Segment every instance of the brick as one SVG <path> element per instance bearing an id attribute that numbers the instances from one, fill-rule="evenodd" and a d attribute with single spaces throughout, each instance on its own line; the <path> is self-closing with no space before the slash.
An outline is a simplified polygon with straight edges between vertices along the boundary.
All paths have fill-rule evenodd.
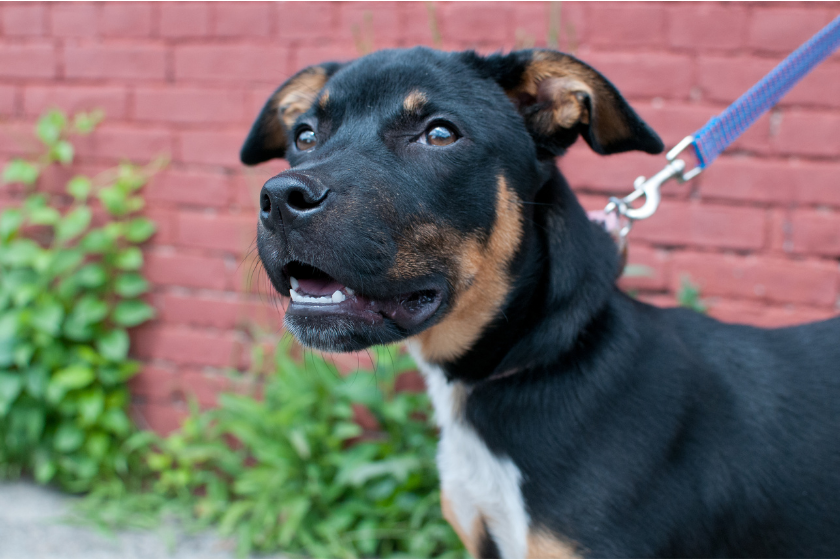
<path id="1" fill-rule="evenodd" d="M 192 368 L 185 370 L 181 377 L 180 382 L 179 391 L 181 398 L 190 399 L 194 398 L 202 408 L 206 408 L 218 406 L 218 397 L 221 393 L 231 391 L 233 384 L 231 378 L 221 373 L 211 373 Z"/>
<path id="2" fill-rule="evenodd" d="M 212 4 L 215 8 L 215 18 L 214 35 L 228 37 L 268 37 L 271 33 L 271 25 L 274 18 L 272 4 L 264 2 L 219 2 Z"/>
<path id="3" fill-rule="evenodd" d="M 212 123 L 239 122 L 243 120 L 243 107 L 245 100 L 245 92 L 236 90 L 211 90 L 179 87 L 162 89 L 137 88 L 134 95 L 135 103 L 134 115 L 137 120 L 158 121 L 177 123 Z"/>
<path id="4" fill-rule="evenodd" d="M 769 138 L 774 153 L 810 156 L 837 156 L 840 152 L 840 115 L 816 112 L 792 111 L 783 112 L 777 132 Z"/>
<path id="5" fill-rule="evenodd" d="M 549 47 L 550 33 L 556 34 L 557 48 L 565 52 L 575 52 L 582 41 L 586 40 L 586 29 L 585 4 L 577 2 L 550 3 L 544 2 L 519 2 L 514 5 L 513 17 L 515 40 L 519 48 L 530 48 L 524 41 L 533 40 L 536 47 Z M 552 18 L 552 10 L 556 16 L 556 29 L 549 29 L 553 25 Z"/>
<path id="6" fill-rule="evenodd" d="M 227 251 L 241 256 L 254 246 L 256 234 L 256 226 L 258 219 L 256 213 L 241 215 L 219 215 L 190 212 L 180 212 L 178 216 L 178 244 L 182 246 L 205 249 Z"/>
<path id="7" fill-rule="evenodd" d="M 0 154 L 16 156 L 40 154 L 42 149 L 40 143 L 33 136 L 34 123 L 30 121 L 24 122 L 20 121 L 4 122 L 0 134 Z M 0 193 L 4 190 L 0 188 Z"/>
<path id="8" fill-rule="evenodd" d="M 641 57 L 631 53 L 594 53 L 586 58 L 586 62 L 595 68 L 617 87 L 623 96 L 630 98 L 637 97 L 663 97 L 671 99 L 688 99 L 693 83 L 692 62 L 690 57 L 682 55 L 660 54 L 647 54 Z"/>
<path id="9" fill-rule="evenodd" d="M 394 5 L 380 2 L 348 2 L 335 4 L 338 14 L 338 21 L 337 34 L 333 37 L 333 41 L 348 41 L 355 45 L 355 51 L 359 54 L 376 49 L 391 48 L 398 46 L 401 36 L 401 26 L 398 11 Z"/>
<path id="10" fill-rule="evenodd" d="M 153 431 L 162 436 L 166 436 L 180 428 L 182 423 L 188 416 L 188 410 L 183 406 L 178 407 L 171 404 L 145 403 L 132 404 L 131 410 L 131 414 L 138 426 L 143 429 L 147 429 Z"/>
<path id="11" fill-rule="evenodd" d="M 241 81 L 255 81 L 277 85 L 290 75 L 288 70 L 289 50 L 283 47 L 272 47 L 248 45 L 189 45 L 175 48 L 174 61 L 175 76 L 177 80 L 209 80 L 215 83 L 222 81 L 240 84 Z"/>
<path id="12" fill-rule="evenodd" d="M 223 258 L 208 257 L 174 253 L 150 252 L 146 254 L 144 270 L 148 278 L 152 283 L 160 285 L 171 285 L 195 288 L 203 288 L 220 290 L 225 288 L 227 272 Z"/>
<path id="13" fill-rule="evenodd" d="M 836 314 L 829 310 L 809 308 L 800 306 L 768 307 L 757 303 L 732 300 L 714 299 L 710 302 L 709 315 L 726 323 L 747 324 L 767 328 L 775 328 L 789 326 L 827 319 Z"/>
<path id="14" fill-rule="evenodd" d="M 101 5 L 100 28 L 102 35 L 106 37 L 132 38 L 139 37 L 147 37 L 151 34 L 152 10 L 152 4 L 141 2 L 106 2 Z"/>
<path id="15" fill-rule="evenodd" d="M 142 397 L 152 402 L 164 402 L 172 400 L 172 390 L 178 386 L 178 374 L 174 367 L 164 367 L 156 365 L 145 364 L 139 373 L 129 381 L 129 387 L 132 395 Z"/>
<path id="16" fill-rule="evenodd" d="M 819 210 L 801 210 L 793 212 L 789 225 L 790 250 L 797 253 L 820 255 L 834 257 L 840 257 L 840 214 Z"/>
<path id="17" fill-rule="evenodd" d="M 70 114 L 95 109 L 103 110 L 107 120 L 126 118 L 128 93 L 126 88 L 117 86 L 99 86 L 95 87 L 68 85 L 63 85 L 27 86 L 23 93 L 23 110 L 26 115 L 38 116 L 51 107 L 58 107 Z"/>
<path id="18" fill-rule="evenodd" d="M 184 327 L 166 326 L 156 326 L 144 329 L 135 335 L 135 355 L 140 358 L 164 360 L 179 364 L 202 365 L 216 367 L 229 367 L 237 362 L 241 351 L 239 343 L 231 332 L 218 333 Z"/>
<path id="19" fill-rule="evenodd" d="M 655 216 L 634 225 L 633 236 L 637 239 L 668 246 L 696 246 L 743 250 L 755 250 L 764 247 L 765 216 L 762 210 L 752 208 L 734 207 L 664 200 Z"/>
<path id="20" fill-rule="evenodd" d="M 686 136 L 698 130 L 713 116 L 720 112 L 718 108 L 673 104 L 667 102 L 658 107 L 653 104 L 635 104 L 634 108 L 651 128 L 659 134 L 666 146 L 666 150 L 675 145 Z"/>
<path id="21" fill-rule="evenodd" d="M 17 93 L 15 87 L 3 85 L 0 88 L 0 115 L 7 116 L 11 116 L 17 114 Z"/>
<path id="22" fill-rule="evenodd" d="M 309 42 L 331 38 L 336 30 L 337 16 L 334 4 L 325 2 L 302 3 L 298 2 L 278 2 L 276 6 L 276 33 L 278 38 L 285 41 L 298 40 L 304 40 Z"/>
<path id="23" fill-rule="evenodd" d="M 810 8 L 758 8 L 753 11 L 752 16 L 748 29 L 747 45 L 758 50 L 777 52 L 787 54 L 797 48 L 831 20 L 828 10 Z"/>
<path id="24" fill-rule="evenodd" d="M 752 57 L 715 57 L 705 56 L 697 58 L 697 66 L 698 84 L 702 90 L 704 100 L 711 100 L 729 104 L 739 97 L 769 72 L 779 61 Z"/>
<path id="25" fill-rule="evenodd" d="M 720 296 L 764 300 L 780 303 L 799 303 L 817 306 L 832 306 L 836 300 L 838 279 L 840 272 L 836 263 L 820 261 L 796 261 L 787 259 L 768 257 L 726 255 L 688 252 L 674 254 L 672 261 L 672 290 L 676 292 L 684 275 L 688 275 L 700 288 L 704 296 Z"/>
<path id="26" fill-rule="evenodd" d="M 292 74 L 297 71 L 306 67 L 327 62 L 341 62 L 350 60 L 356 57 L 358 54 L 352 45 L 343 46 L 339 45 L 330 45 L 326 46 L 302 46 L 297 49 L 294 56 L 292 66 Z"/>
<path id="27" fill-rule="evenodd" d="M 475 45 L 488 43 L 513 45 L 514 37 L 514 31 L 512 25 L 513 8 L 509 5 L 491 2 L 469 2 L 461 3 L 455 2 L 439 5 L 438 9 L 441 25 L 441 32 L 446 40 L 454 42 L 464 48 L 468 48 Z"/>
<path id="28" fill-rule="evenodd" d="M 201 163 L 211 165 L 237 168 L 242 165 L 239 160 L 239 152 L 244 140 L 245 133 L 244 129 L 230 132 L 192 131 L 183 132 L 179 135 L 180 153 L 178 161 L 189 163 Z"/>
<path id="29" fill-rule="evenodd" d="M 402 11 L 402 29 L 401 38 L 404 46 L 424 45 L 431 47 L 435 46 L 436 39 L 440 38 L 441 28 L 441 22 L 440 5 L 435 3 L 415 2 L 400 2 L 399 7 Z"/>
<path id="30" fill-rule="evenodd" d="M 251 310 L 247 304 L 236 297 L 232 297 L 228 294 L 223 295 L 201 296 L 166 294 L 162 296 L 160 308 L 160 320 L 168 324 L 180 324 L 203 327 L 211 327 L 228 330 L 241 325 L 251 315 Z"/>
<path id="31" fill-rule="evenodd" d="M 818 162 L 763 160 L 750 158 L 722 156 L 702 173 L 700 191 L 703 197 L 745 201 L 786 204 L 827 204 L 840 206 L 840 189 L 837 184 L 840 173 L 840 164 Z"/>
<path id="32" fill-rule="evenodd" d="M 3 8 L 3 35 L 10 37 L 23 37 L 42 36 L 46 34 L 46 3 L 34 3 L 10 4 L 6 4 Z"/>
<path id="33" fill-rule="evenodd" d="M 56 58 L 53 46 L 48 44 L 1 44 L 0 49 L 0 78 L 55 78 L 57 70 Z"/>
<path id="34" fill-rule="evenodd" d="M 825 106 L 835 108 L 840 107 L 840 64 L 825 62 L 819 66 L 815 68 L 781 100 L 781 104 L 786 105 L 791 104 L 802 105 Z"/>
<path id="35" fill-rule="evenodd" d="M 162 155 L 171 155 L 173 151 L 173 140 L 169 131 L 164 129 L 150 129 L 121 125 L 101 125 L 92 135 L 74 140 L 78 154 L 83 156 L 121 160 L 127 158 L 136 163 L 146 163 Z"/>
<path id="36" fill-rule="evenodd" d="M 668 277 L 669 255 L 665 251 L 651 248 L 637 243 L 629 243 L 628 248 L 627 268 L 619 283 L 620 287 L 625 290 L 665 290 L 668 286 Z"/>
<path id="37" fill-rule="evenodd" d="M 74 37 L 95 37 L 98 33 L 98 12 L 96 4 L 88 2 L 68 2 L 66 3 L 56 3 L 51 5 L 50 13 L 51 31 L 52 36 L 65 38 Z"/>
<path id="38" fill-rule="evenodd" d="M 99 45 L 67 45 L 64 51 L 65 75 L 69 78 L 136 80 L 164 80 L 166 72 L 166 54 L 163 46 L 151 45 L 97 44 Z"/>
<path id="39" fill-rule="evenodd" d="M 663 4 L 643 2 L 633 3 L 606 2 L 588 5 L 588 20 L 591 24 L 587 36 L 589 42 L 596 46 L 610 48 L 650 46 L 663 46 L 666 35 L 666 13 Z"/>
<path id="40" fill-rule="evenodd" d="M 148 201 L 153 204 L 172 204 L 211 207 L 227 207 L 230 197 L 230 180 L 225 174 L 166 169 L 154 177 L 145 188 L 145 194 Z"/>
<path id="41" fill-rule="evenodd" d="M 209 8 L 207 3 L 201 2 L 166 2 L 160 4 L 160 13 L 159 32 L 162 37 L 173 38 L 202 37 L 209 34 Z"/>
<path id="42" fill-rule="evenodd" d="M 737 49 L 743 46 L 743 39 L 746 33 L 747 13 L 745 6 L 736 4 L 721 5 L 709 3 L 680 4 L 669 10 L 668 42 L 671 47 L 698 49 Z"/>

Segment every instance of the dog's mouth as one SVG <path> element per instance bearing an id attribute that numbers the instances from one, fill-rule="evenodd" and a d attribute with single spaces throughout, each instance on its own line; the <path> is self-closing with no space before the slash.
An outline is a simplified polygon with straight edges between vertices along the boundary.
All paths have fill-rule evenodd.
<path id="1" fill-rule="evenodd" d="M 341 318 L 373 326 L 389 321 L 408 334 L 432 316 L 442 303 L 442 290 L 431 288 L 400 293 L 384 297 L 365 294 L 360 287 L 352 288 L 343 284 L 325 272 L 311 265 L 297 261 L 292 261 L 282 268 L 282 272 L 289 284 L 291 301 L 286 315 L 316 321 L 320 318 L 331 317 Z"/>

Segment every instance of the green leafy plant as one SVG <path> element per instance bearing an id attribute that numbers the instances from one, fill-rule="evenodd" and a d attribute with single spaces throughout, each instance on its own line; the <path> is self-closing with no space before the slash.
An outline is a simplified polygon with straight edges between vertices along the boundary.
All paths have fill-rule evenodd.
<path id="1" fill-rule="evenodd" d="M 700 288 L 689 279 L 688 275 L 681 277 L 681 285 L 676 295 L 677 302 L 682 307 L 689 308 L 701 313 L 706 313 L 708 310 L 708 306 L 701 298 Z"/>
<path id="2" fill-rule="evenodd" d="M 316 557 L 464 557 L 465 551 L 449 525 L 442 519 L 435 458 L 436 434 L 426 394 L 394 391 L 394 378 L 400 373 L 414 367 L 410 358 L 393 350 L 377 349 L 376 372 L 358 371 L 344 378 L 324 358 L 314 354 L 301 361 L 291 357 L 289 337 L 276 350 L 274 370 L 264 383 L 262 399 L 236 394 L 221 395 L 219 408 L 201 412 L 194 409 L 180 431 L 154 442 L 147 462 L 158 479 L 143 493 L 106 490 L 91 495 L 83 507 L 103 524 L 114 521 L 113 511 L 137 509 L 147 523 L 164 510 L 185 512 L 203 525 L 216 524 L 225 535 L 236 535 L 241 556 L 257 551 Z M 376 419 L 380 428 L 366 433 L 354 420 L 354 407 L 362 404 Z"/>
<path id="3" fill-rule="evenodd" d="M 3 184 L 20 184 L 21 205 L 0 212 L 0 475 L 13 476 L 27 470 L 41 483 L 55 481 L 70 491 L 87 491 L 98 479 L 129 470 L 129 458 L 120 448 L 134 428 L 126 413 L 129 397 L 125 381 L 138 371 L 138 363 L 128 359 L 129 339 L 126 329 L 140 324 L 153 316 L 153 309 L 140 298 L 150 287 L 139 271 L 144 260 L 138 245 L 155 233 L 154 223 L 138 215 L 145 202 L 137 192 L 162 162 L 158 161 L 142 169 L 126 163 L 93 178 L 78 174 L 67 182 L 64 193 L 54 195 L 56 188 L 40 178 L 45 170 L 57 164 L 67 166 L 73 162 L 74 150 L 70 137 L 90 133 L 101 119 L 101 113 L 81 113 L 70 119 L 55 109 L 42 116 L 35 127 L 44 152 L 33 159 L 12 159 L 2 172 Z M 100 207 L 102 217 L 93 218 Z"/>

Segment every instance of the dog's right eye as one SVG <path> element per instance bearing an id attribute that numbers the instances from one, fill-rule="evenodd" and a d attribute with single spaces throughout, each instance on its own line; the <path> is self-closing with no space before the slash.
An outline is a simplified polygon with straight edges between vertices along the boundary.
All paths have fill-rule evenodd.
<path id="1" fill-rule="evenodd" d="M 311 129 L 305 129 L 298 133 L 296 140 L 296 147 L 301 151 L 305 151 L 310 149 L 315 146 L 317 142 L 315 134 Z"/>

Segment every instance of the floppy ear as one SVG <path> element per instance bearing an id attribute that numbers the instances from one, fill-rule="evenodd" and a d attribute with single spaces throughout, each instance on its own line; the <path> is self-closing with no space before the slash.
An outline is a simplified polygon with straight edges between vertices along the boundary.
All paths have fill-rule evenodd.
<path id="1" fill-rule="evenodd" d="M 303 69 L 280 86 L 268 100 L 253 125 L 240 152 L 240 160 L 247 165 L 254 165 L 275 158 L 283 158 L 289 141 L 289 132 L 298 116 L 308 111 L 329 79 L 343 64 L 330 62 Z"/>
<path id="2" fill-rule="evenodd" d="M 500 84 L 517 107 L 537 145 L 554 155 L 558 155 L 581 135 L 596 153 L 608 154 L 638 149 L 650 153 L 660 153 L 664 148 L 662 141 L 654 131 L 644 123 L 610 82 L 594 69 L 573 57 L 556 51 L 535 49 L 515 52 L 505 55 L 493 55 L 483 58 L 471 53 L 467 55 L 482 73 Z"/>

